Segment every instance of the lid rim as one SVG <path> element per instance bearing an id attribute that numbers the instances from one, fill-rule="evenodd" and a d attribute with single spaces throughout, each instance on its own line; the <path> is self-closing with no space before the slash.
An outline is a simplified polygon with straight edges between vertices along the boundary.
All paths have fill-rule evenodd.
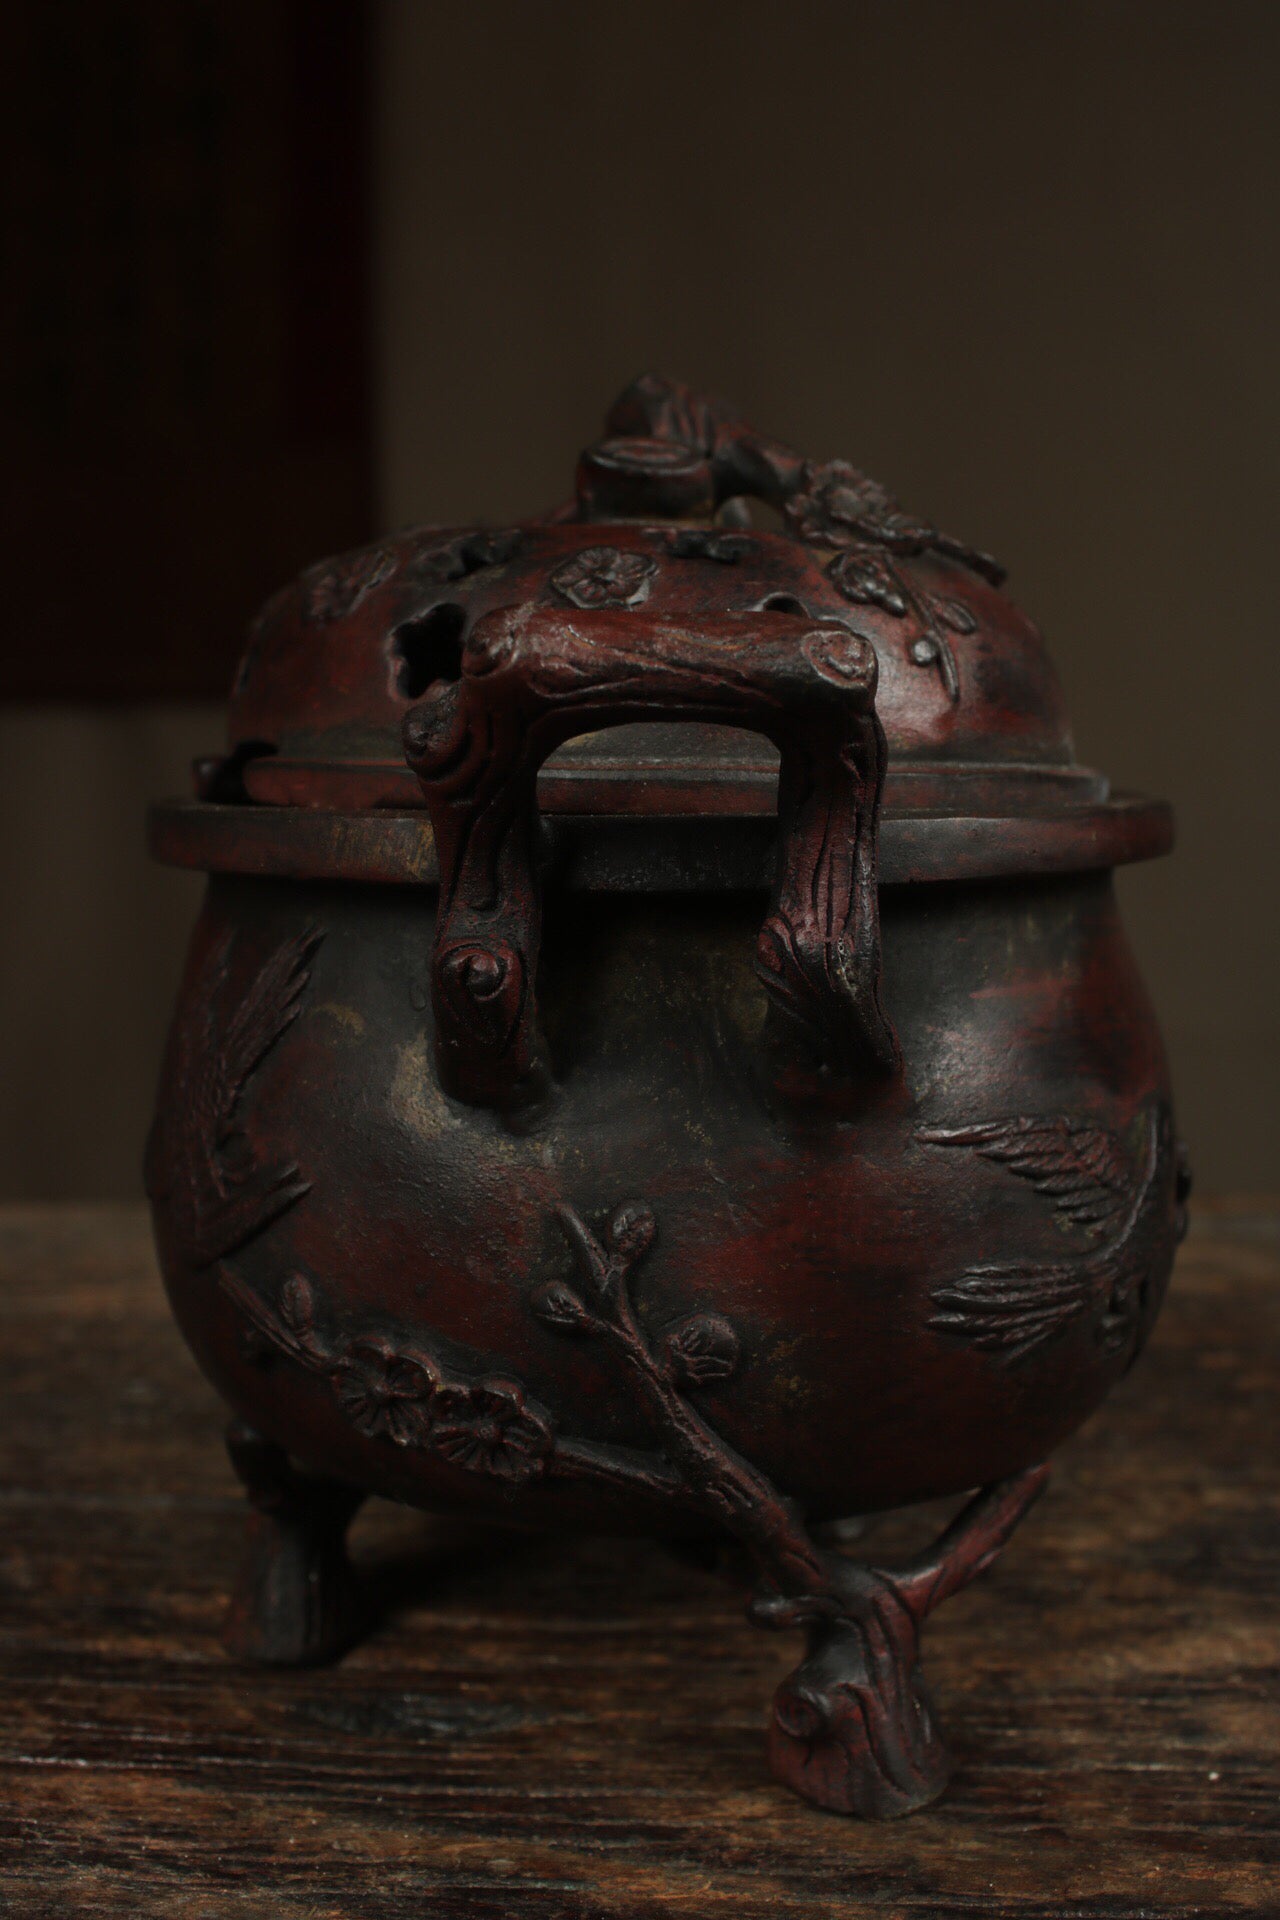
<path id="1" fill-rule="evenodd" d="M 434 885 L 437 875 L 433 836 L 426 811 L 337 810 L 175 801 L 154 804 L 147 818 L 152 855 L 165 864 L 220 873 L 363 884 Z M 882 886 L 1043 876 L 1100 870 L 1160 857 L 1173 845 L 1173 816 L 1167 802 L 1122 792 L 1102 802 L 1037 814 L 885 813 L 879 828 L 879 875 Z M 764 816 L 594 815 L 547 816 L 551 884 L 596 891 L 695 891 L 769 887 L 776 850 L 775 821 Z"/>
<path id="2" fill-rule="evenodd" d="M 770 817 L 776 809 L 777 768 L 745 757 L 739 764 L 668 763 L 644 778 L 634 761 L 546 762 L 538 776 L 539 805 L 546 815 L 682 815 L 712 819 L 724 816 Z M 1111 790 L 1106 776 L 1091 768 L 1052 762 L 964 761 L 919 759 L 890 761 L 885 784 L 883 811 L 952 811 L 963 816 L 1003 817 L 1106 800 Z M 343 762 L 272 753 L 248 760 L 243 767 L 243 786 L 249 801 L 275 808 L 297 806 L 343 811 L 377 810 L 412 811 L 425 807 L 418 781 L 406 765 L 386 759 L 353 759 Z M 210 775 L 205 772 L 201 791 L 208 792 Z"/>

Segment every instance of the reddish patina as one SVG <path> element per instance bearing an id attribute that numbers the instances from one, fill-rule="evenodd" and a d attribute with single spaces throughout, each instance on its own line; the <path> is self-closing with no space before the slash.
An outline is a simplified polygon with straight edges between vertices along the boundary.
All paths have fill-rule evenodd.
<path id="1" fill-rule="evenodd" d="M 252 1565 L 233 1609 L 233 1645 L 264 1659 L 328 1658 L 355 1630 L 341 1535 L 360 1491 L 537 1526 L 641 1529 L 684 1542 L 737 1538 L 758 1567 L 755 1618 L 806 1629 L 808 1656 L 776 1697 L 769 1751 L 777 1774 L 819 1805 L 875 1816 L 908 1811 L 942 1790 L 948 1763 L 918 1671 L 918 1631 L 931 1608 L 988 1565 L 1044 1481 L 1044 1462 L 1134 1361 L 1158 1312 L 1179 1225 L 1183 1189 L 1160 1039 L 1116 914 L 1110 868 L 1167 850 L 1169 814 L 1074 763 L 1060 691 L 1038 633 L 1003 594 L 997 563 L 917 519 L 845 462 L 812 463 L 677 386 L 647 377 L 621 397 L 567 507 L 518 528 L 416 531 L 311 570 L 256 623 L 234 692 L 229 752 L 199 767 L 197 800 L 156 809 L 156 852 L 211 874 L 175 1021 L 148 1164 L 162 1261 L 178 1321 L 237 1416 L 232 1456 L 254 1502 Z M 839 1549 L 820 1523 L 960 1493 L 973 1497 L 936 1546 L 906 1566 L 864 1566 Z M 751 502 L 780 515 L 783 532 L 753 529 Z"/>

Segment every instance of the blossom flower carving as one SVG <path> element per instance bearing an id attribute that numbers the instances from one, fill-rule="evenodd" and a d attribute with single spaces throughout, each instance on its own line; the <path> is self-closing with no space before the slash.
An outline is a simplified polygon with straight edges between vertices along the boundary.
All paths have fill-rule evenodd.
<path id="1" fill-rule="evenodd" d="M 660 1459 L 617 1461 L 605 1450 L 561 1436 L 550 1413 L 513 1377 L 457 1371 L 426 1345 L 398 1343 L 375 1328 L 328 1333 L 323 1302 L 306 1274 L 290 1273 L 270 1303 L 224 1264 L 219 1269 L 220 1285 L 245 1315 L 261 1355 L 276 1350 L 325 1380 L 352 1427 L 367 1438 L 436 1454 L 454 1467 L 504 1482 L 513 1489 L 549 1472 L 623 1477 L 669 1497 L 675 1485 L 670 1466 Z M 684 1395 L 721 1384 L 736 1374 L 740 1359 L 738 1335 L 724 1316 L 703 1311 L 668 1326 L 660 1342 L 653 1344 L 637 1318 L 631 1296 L 632 1276 L 653 1247 L 657 1225 L 650 1207 L 638 1201 L 614 1209 L 600 1240 L 570 1207 L 559 1209 L 560 1222 L 579 1271 L 574 1279 L 560 1278 L 537 1290 L 529 1302 L 536 1317 L 557 1333 L 582 1333 L 604 1338 L 674 1406 L 686 1404 Z"/>
<path id="2" fill-rule="evenodd" d="M 330 1376 L 334 1390 L 353 1426 L 368 1436 L 385 1435 L 399 1446 L 420 1445 L 430 1424 L 432 1396 L 439 1391 L 439 1374 L 426 1357 L 398 1352 L 388 1340 L 367 1336 L 352 1343 L 342 1353 Z"/>
<path id="3" fill-rule="evenodd" d="M 1005 570 L 992 556 L 953 538 L 922 519 L 905 511 L 885 487 L 841 459 L 823 463 L 805 462 L 798 487 L 783 504 L 787 522 L 799 538 L 811 544 L 843 549 L 866 542 L 903 557 L 932 552 L 960 562 L 998 588 L 1005 579 Z"/>
<path id="4" fill-rule="evenodd" d="M 326 624 L 346 617 L 353 612 L 371 592 L 388 581 L 397 572 L 398 560 L 395 548 L 384 545 L 360 550 L 321 563 L 305 572 L 304 618 L 311 624 Z"/>
<path id="5" fill-rule="evenodd" d="M 626 607 L 638 605 L 647 597 L 658 568 L 656 560 L 642 553 L 601 546 L 584 549 L 550 575 L 550 585 L 564 599 L 584 610 L 607 606 Z"/>
<path id="6" fill-rule="evenodd" d="M 471 1382 L 461 1380 L 445 1383 L 436 1390 L 432 1405 L 431 1448 L 455 1466 L 514 1482 L 523 1482 L 541 1473 L 555 1436 L 550 1422 L 528 1399 L 517 1381 L 496 1377 L 487 1377 Z"/>
<path id="7" fill-rule="evenodd" d="M 243 1309 L 255 1335 L 305 1368 L 325 1378 L 352 1426 L 369 1439 L 387 1439 L 397 1446 L 434 1451 L 456 1466 L 518 1485 L 540 1474 L 555 1444 L 554 1423 L 517 1381 L 495 1376 L 473 1378 L 447 1373 L 435 1356 L 420 1347 L 400 1347 L 380 1334 L 362 1332 L 351 1338 L 328 1339 L 317 1324 L 316 1290 L 303 1275 L 289 1275 L 273 1307 L 224 1265 L 219 1275 L 222 1288 Z"/>
<path id="8" fill-rule="evenodd" d="M 872 540 L 901 552 L 919 552 L 929 545 L 936 531 L 928 524 L 905 513 L 885 487 L 841 459 L 824 463 L 806 462 L 800 487 L 785 504 L 786 517 L 800 538 L 815 544 L 847 545 L 859 540 Z"/>

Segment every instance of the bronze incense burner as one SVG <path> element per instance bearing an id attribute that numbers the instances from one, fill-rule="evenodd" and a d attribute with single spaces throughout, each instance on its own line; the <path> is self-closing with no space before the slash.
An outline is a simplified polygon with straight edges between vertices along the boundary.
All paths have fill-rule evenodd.
<path id="1" fill-rule="evenodd" d="M 1038 632 L 1003 595 L 998 564 L 912 515 L 846 462 L 811 462 L 677 385 L 645 377 L 620 397 L 566 507 L 505 530 L 414 530 L 310 570 L 263 609 L 232 692 L 230 752 L 198 769 L 199 798 L 155 810 L 156 854 L 211 875 L 172 1029 L 147 1169 L 172 1309 L 201 1364 L 235 1411 L 230 1453 L 251 1499 L 252 1563 L 231 1612 L 234 1649 L 271 1662 L 336 1657 L 357 1629 L 343 1530 L 364 1493 L 541 1528 L 643 1530 L 673 1541 L 742 1543 L 756 1565 L 755 1620 L 804 1630 L 807 1652 L 774 1699 L 768 1749 L 776 1775 L 819 1806 L 883 1818 L 931 1801 L 949 1773 L 917 1655 L 925 1616 L 991 1562 L 1044 1483 L 1047 1457 L 1097 1406 L 1143 1348 L 1168 1280 L 1184 1193 L 1160 1037 L 1117 916 L 1110 869 L 1168 850 L 1170 814 L 1075 763 L 1060 691 Z M 961 1493 L 971 1498 L 932 1549 L 902 1566 L 855 1562 L 820 1523 Z"/>

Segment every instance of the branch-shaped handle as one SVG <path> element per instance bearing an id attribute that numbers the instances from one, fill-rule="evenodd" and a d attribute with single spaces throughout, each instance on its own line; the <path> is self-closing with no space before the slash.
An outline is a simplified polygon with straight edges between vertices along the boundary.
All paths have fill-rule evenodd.
<path id="1" fill-rule="evenodd" d="M 892 1071 L 898 1060 L 896 1041 L 880 1004 L 876 843 L 886 744 L 875 710 L 876 658 L 870 644 L 843 626 L 773 612 L 714 616 L 690 625 L 628 611 L 567 612 L 525 607 L 492 613 L 478 622 L 465 645 L 461 677 L 407 714 L 405 754 L 421 783 L 435 833 L 441 887 L 433 970 L 438 1068 L 447 1092 L 478 1105 L 515 1106 L 534 1096 L 546 1080 L 533 999 L 541 922 L 535 777 L 546 756 L 570 737 L 626 722 L 681 719 L 734 725 L 762 732 L 781 750 L 779 877 L 757 947 L 757 967 L 788 1033 L 803 1032 L 828 1067 L 845 1074 Z"/>

